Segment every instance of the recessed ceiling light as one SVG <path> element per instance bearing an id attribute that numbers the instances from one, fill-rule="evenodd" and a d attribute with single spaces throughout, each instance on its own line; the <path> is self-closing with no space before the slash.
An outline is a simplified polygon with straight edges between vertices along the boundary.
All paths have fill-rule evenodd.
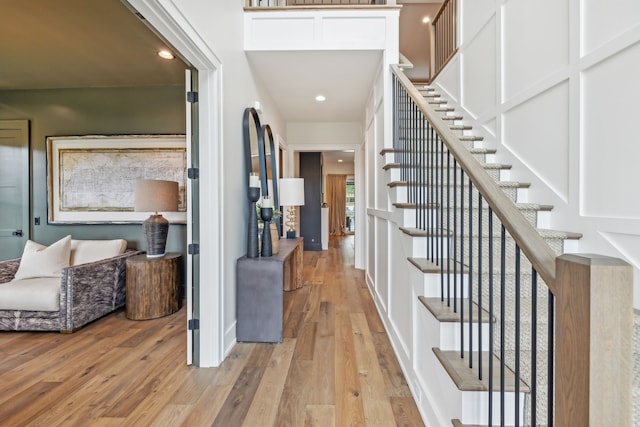
<path id="1" fill-rule="evenodd" d="M 324 102 L 326 99 L 327 98 L 323 95 L 317 95 L 315 98 L 316 101 L 320 102 Z"/>
<path id="2" fill-rule="evenodd" d="M 422 20 L 422 23 L 426 23 L 425 24 L 429 22 L 430 22 L 430 18 L 428 16 L 424 16 Z"/>
<path id="3" fill-rule="evenodd" d="M 175 58 L 173 54 L 170 51 L 166 50 L 161 50 L 157 52 L 158 56 L 162 57 L 161 58 L 170 60 Z"/>
<path id="4" fill-rule="evenodd" d="M 343 163 L 343 159 L 338 159 L 337 162 L 341 163 L 342 161 Z"/>
<path id="5" fill-rule="evenodd" d="M 352 149 L 351 149 L 346 149 L 342 151 L 345 152 L 352 153 L 356 151 Z"/>

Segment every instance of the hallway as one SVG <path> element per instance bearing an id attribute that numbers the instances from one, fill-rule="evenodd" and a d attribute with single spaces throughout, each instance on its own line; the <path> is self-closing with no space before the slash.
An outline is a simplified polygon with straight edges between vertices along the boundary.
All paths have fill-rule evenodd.
<path id="1" fill-rule="evenodd" d="M 282 344 L 238 343 L 219 368 L 196 368 L 185 365 L 185 307 L 172 316 L 141 322 L 126 320 L 123 309 L 95 322 L 73 334 L 0 332 L 0 425 L 185 426 L 265 427 L 312 426 L 422 426 L 422 421 L 364 282 L 363 272 L 353 269 L 354 240 L 352 236 L 331 239 L 329 251 L 304 253 L 304 288 L 284 294 L 284 340 Z"/>

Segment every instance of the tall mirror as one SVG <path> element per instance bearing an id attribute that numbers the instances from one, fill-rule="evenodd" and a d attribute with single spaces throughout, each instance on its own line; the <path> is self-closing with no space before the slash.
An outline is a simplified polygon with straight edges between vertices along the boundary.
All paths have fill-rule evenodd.
<path id="1" fill-rule="evenodd" d="M 267 172 L 265 154 L 264 134 L 257 111 L 253 108 L 246 108 L 243 117 L 243 136 L 245 148 L 246 174 L 247 181 L 246 185 L 247 189 L 249 185 L 249 173 L 253 172 L 257 174 L 261 182 L 261 191 L 263 195 L 268 194 Z"/>
<path id="2" fill-rule="evenodd" d="M 265 164 L 267 171 L 267 178 L 272 184 L 272 196 L 275 210 L 280 210 L 279 200 L 278 185 L 277 154 L 272 131 L 269 124 L 262 126 L 262 130 L 265 148 Z M 278 218 L 275 222 L 278 232 L 278 236 L 282 235 L 280 220 Z"/>

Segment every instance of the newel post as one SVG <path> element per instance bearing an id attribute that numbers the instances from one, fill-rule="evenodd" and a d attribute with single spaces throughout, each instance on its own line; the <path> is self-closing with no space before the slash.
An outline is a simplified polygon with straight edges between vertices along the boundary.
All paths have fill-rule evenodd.
<path id="1" fill-rule="evenodd" d="M 620 259 L 596 255 L 572 255 L 566 254 L 556 258 L 555 388 L 555 426 L 632 426 L 632 384 L 633 290 L 632 267 Z"/>

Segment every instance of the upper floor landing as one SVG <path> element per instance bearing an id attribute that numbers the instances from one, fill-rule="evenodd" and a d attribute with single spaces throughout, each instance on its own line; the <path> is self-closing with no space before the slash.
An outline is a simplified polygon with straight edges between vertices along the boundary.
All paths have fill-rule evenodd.
<path id="1" fill-rule="evenodd" d="M 331 5 L 329 1 L 296 0 L 247 0 L 244 17 L 244 51 L 349 50 L 379 50 L 387 52 L 392 62 L 397 61 L 399 33 L 399 15 L 401 7 L 395 4 L 395 0 L 379 1 L 365 4 L 364 0 L 341 0 L 341 4 L 336 0 Z"/>

